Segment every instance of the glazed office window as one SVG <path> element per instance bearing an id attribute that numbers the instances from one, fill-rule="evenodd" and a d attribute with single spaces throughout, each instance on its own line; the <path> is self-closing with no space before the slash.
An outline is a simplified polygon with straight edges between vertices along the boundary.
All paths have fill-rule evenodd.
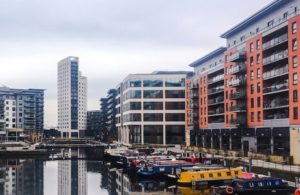
<path id="1" fill-rule="evenodd" d="M 251 108 L 254 108 L 254 98 L 251 98 Z"/>
<path id="2" fill-rule="evenodd" d="M 273 20 L 272 20 L 268 22 L 267 25 L 268 27 L 272 27 L 274 22 Z"/>
<path id="3" fill-rule="evenodd" d="M 250 93 L 253 94 L 254 92 L 254 84 L 251 84 L 250 87 Z"/>
<path id="4" fill-rule="evenodd" d="M 143 86 L 146 87 L 163 87 L 163 81 L 161 80 L 144 80 L 143 82 Z"/>
<path id="5" fill-rule="evenodd" d="M 261 91 L 261 83 L 257 83 L 257 93 L 260 93 Z"/>
<path id="6" fill-rule="evenodd" d="M 251 122 L 254 122 L 254 112 L 251 112 Z"/>
<path id="7" fill-rule="evenodd" d="M 297 90 L 293 90 L 293 102 L 298 102 L 298 94 Z"/>
<path id="8" fill-rule="evenodd" d="M 254 64 L 254 60 L 252 55 L 250 58 L 250 66 L 253 66 Z"/>
<path id="9" fill-rule="evenodd" d="M 261 76 L 261 69 L 259 67 L 257 70 L 257 78 L 259 79 Z"/>
<path id="10" fill-rule="evenodd" d="M 133 91 L 128 91 L 126 94 L 126 99 L 132 99 L 141 98 L 141 91 L 139 90 L 131 90 Z"/>
<path id="11" fill-rule="evenodd" d="M 298 64 L 297 56 L 293 56 L 293 67 L 296 68 Z"/>
<path id="12" fill-rule="evenodd" d="M 252 53 L 254 49 L 254 47 L 253 43 L 250 43 L 250 52 Z"/>
<path id="13" fill-rule="evenodd" d="M 128 109 L 125 110 L 141 110 L 141 102 L 131 102 L 126 105 L 128 105 Z"/>
<path id="14" fill-rule="evenodd" d="M 144 116 L 143 117 L 144 121 L 163 121 L 163 114 L 161 113 L 144 113 Z"/>
<path id="15" fill-rule="evenodd" d="M 185 91 L 183 90 L 166 90 L 165 92 L 166 98 L 185 98 Z"/>
<path id="16" fill-rule="evenodd" d="M 297 22 L 293 22 L 292 25 L 292 32 L 294 35 L 297 31 Z"/>
<path id="17" fill-rule="evenodd" d="M 257 114 L 257 121 L 260 122 L 261 120 L 261 111 L 258 111 Z"/>
<path id="18" fill-rule="evenodd" d="M 288 12 L 285 12 L 283 15 L 283 19 L 287 19 L 288 15 Z"/>
<path id="19" fill-rule="evenodd" d="M 261 40 L 257 40 L 256 42 L 256 46 L 257 50 L 259 50 L 261 46 L 260 41 Z"/>
<path id="20" fill-rule="evenodd" d="M 261 97 L 257 97 L 257 107 L 261 107 Z"/>
<path id="21" fill-rule="evenodd" d="M 163 91 L 161 90 L 144 90 L 143 95 L 144 98 L 163 98 Z"/>
<path id="22" fill-rule="evenodd" d="M 298 82 L 298 77 L 297 73 L 293 73 L 293 83 L 295 86 Z"/>
<path id="23" fill-rule="evenodd" d="M 163 144 L 163 126 L 161 125 L 144 125 L 144 143 L 147 144 Z"/>
<path id="24" fill-rule="evenodd" d="M 251 71 L 250 74 L 250 79 L 253 80 L 254 78 L 254 71 Z"/>
<path id="25" fill-rule="evenodd" d="M 165 102 L 165 109 L 168 110 L 184 110 L 185 108 L 185 102 Z"/>
<path id="26" fill-rule="evenodd" d="M 165 116 L 165 120 L 168 121 L 176 121 L 174 122 L 179 121 L 185 121 L 185 113 L 166 113 Z"/>
<path id="27" fill-rule="evenodd" d="M 166 144 L 181 144 L 185 142 L 185 125 L 166 125 Z"/>
<path id="28" fill-rule="evenodd" d="M 165 86 L 168 87 L 184 87 L 185 85 L 185 79 L 183 78 L 169 78 L 165 80 Z"/>
<path id="29" fill-rule="evenodd" d="M 292 42 L 292 50 L 295 51 L 297 50 L 297 39 L 293 39 Z"/>
<path id="30" fill-rule="evenodd" d="M 260 54 L 257 54 L 256 58 L 257 56 L 257 64 L 260 64 L 261 60 L 261 58 Z"/>
<path id="31" fill-rule="evenodd" d="M 298 119 L 298 107 L 294 107 L 293 110 L 293 119 Z"/>
<path id="32" fill-rule="evenodd" d="M 141 83 L 143 82 L 140 81 L 130 81 L 129 84 L 130 87 L 141 87 Z"/>
<path id="33" fill-rule="evenodd" d="M 144 102 L 143 105 L 144 110 L 163 110 L 163 102 Z"/>

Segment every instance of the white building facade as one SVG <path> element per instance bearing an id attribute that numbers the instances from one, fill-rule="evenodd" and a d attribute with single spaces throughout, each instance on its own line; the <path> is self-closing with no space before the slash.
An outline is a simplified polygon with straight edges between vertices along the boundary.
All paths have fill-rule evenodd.
<path id="1" fill-rule="evenodd" d="M 126 77 L 118 87 L 118 93 L 116 97 L 117 106 L 116 125 L 118 129 L 118 141 L 123 144 L 157 144 L 162 145 L 185 144 L 185 81 L 187 72 L 164 72 L 154 72 L 150 74 L 133 74 Z"/>
<path id="2" fill-rule="evenodd" d="M 78 137 L 84 134 L 84 130 L 86 130 L 87 110 L 87 78 L 81 75 L 79 68 L 79 61 L 78 57 L 74 57 L 70 56 L 58 62 L 58 128 L 61 133 L 61 137 Z"/>

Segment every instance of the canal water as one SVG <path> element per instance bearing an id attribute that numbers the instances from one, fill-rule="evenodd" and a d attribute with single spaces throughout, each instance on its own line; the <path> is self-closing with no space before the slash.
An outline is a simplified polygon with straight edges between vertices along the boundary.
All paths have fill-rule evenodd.
<path id="1" fill-rule="evenodd" d="M 146 179 L 140 178 L 135 175 L 127 173 L 120 169 L 113 167 L 102 161 L 95 158 L 98 154 L 91 155 L 91 151 L 88 152 L 93 158 L 87 158 L 87 152 L 82 150 L 74 150 L 66 149 L 61 151 L 47 159 L 38 158 L 34 159 L 0 159 L 0 195 L 76 195 L 138 195 L 142 194 L 177 195 L 210 195 L 214 193 L 209 189 L 194 189 L 187 187 L 182 188 L 171 182 L 163 178 Z"/>

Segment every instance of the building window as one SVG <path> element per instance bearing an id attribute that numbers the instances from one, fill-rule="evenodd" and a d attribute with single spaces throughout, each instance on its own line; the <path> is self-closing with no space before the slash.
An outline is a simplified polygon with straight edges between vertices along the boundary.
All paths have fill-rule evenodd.
<path id="1" fill-rule="evenodd" d="M 260 64 L 261 60 L 260 54 L 257 54 L 257 64 Z"/>
<path id="2" fill-rule="evenodd" d="M 293 90 L 293 102 L 297 102 L 298 100 L 298 95 L 297 90 Z"/>
<path id="3" fill-rule="evenodd" d="M 261 120 L 261 111 L 258 111 L 257 119 L 259 123 Z"/>
<path id="4" fill-rule="evenodd" d="M 260 93 L 261 91 L 261 84 L 259 83 L 257 83 L 257 93 Z"/>
<path id="5" fill-rule="evenodd" d="M 251 122 L 254 122 L 254 112 L 251 112 Z"/>
<path id="6" fill-rule="evenodd" d="M 228 111 L 228 103 L 226 103 L 226 111 Z"/>
<path id="7" fill-rule="evenodd" d="M 256 43 L 256 47 L 258 51 L 260 48 L 260 40 L 257 40 Z"/>
<path id="8" fill-rule="evenodd" d="M 297 56 L 293 56 L 293 66 L 294 68 L 297 67 Z"/>
<path id="9" fill-rule="evenodd" d="M 261 76 L 261 72 L 259 67 L 257 70 L 257 78 L 259 79 Z"/>
<path id="10" fill-rule="evenodd" d="M 293 73 L 293 83 L 295 86 L 298 82 L 298 77 L 297 73 Z"/>
<path id="11" fill-rule="evenodd" d="M 293 117 L 294 115 L 293 119 L 298 119 L 298 107 L 294 107 L 293 110 Z"/>
<path id="12" fill-rule="evenodd" d="M 288 12 L 285 12 L 283 15 L 283 19 L 287 19 L 288 15 Z"/>
<path id="13" fill-rule="evenodd" d="M 251 98 L 251 108 L 254 108 L 254 98 Z"/>
<path id="14" fill-rule="evenodd" d="M 257 107 L 261 107 L 261 97 L 257 97 Z"/>
<path id="15" fill-rule="evenodd" d="M 228 92 L 227 90 L 225 94 L 226 98 L 227 100 L 228 98 Z M 227 81 L 228 81 L 228 80 L 227 79 Z"/>
<path id="16" fill-rule="evenodd" d="M 295 51 L 297 50 L 297 39 L 293 39 L 292 42 L 292 50 Z"/>
<path id="17" fill-rule="evenodd" d="M 254 49 L 253 43 L 250 43 L 250 52 L 252 53 Z"/>
<path id="18" fill-rule="evenodd" d="M 254 78 L 254 72 L 252 70 L 250 73 L 250 79 L 253 80 Z"/>
<path id="19" fill-rule="evenodd" d="M 293 22 L 292 25 L 292 32 L 294 35 L 297 31 L 297 22 Z"/>
<path id="20" fill-rule="evenodd" d="M 253 94 L 254 92 L 254 84 L 251 84 L 250 87 L 250 93 Z"/>
<path id="21" fill-rule="evenodd" d="M 226 123 L 228 123 L 228 115 L 226 115 Z"/>
<path id="22" fill-rule="evenodd" d="M 274 22 L 273 20 L 272 20 L 268 22 L 267 25 L 268 27 L 272 27 Z"/>
<path id="23" fill-rule="evenodd" d="M 254 63 L 253 57 L 252 55 L 250 58 L 250 66 L 253 66 L 253 61 Z"/>
<path id="24" fill-rule="evenodd" d="M 256 33 L 259 33 L 259 27 L 256 28 Z"/>

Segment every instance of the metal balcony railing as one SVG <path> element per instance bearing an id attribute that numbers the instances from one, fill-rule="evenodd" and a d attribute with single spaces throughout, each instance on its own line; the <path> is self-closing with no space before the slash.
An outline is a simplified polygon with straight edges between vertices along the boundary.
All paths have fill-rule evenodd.
<path id="1" fill-rule="evenodd" d="M 209 110 L 208 113 L 208 115 L 216 115 L 223 114 L 224 113 L 224 109 L 223 108 L 219 108 L 214 110 Z"/>
<path id="2" fill-rule="evenodd" d="M 231 94 L 230 95 L 230 99 L 232 100 L 245 98 L 246 94 L 245 92 L 236 92 Z"/>
<path id="3" fill-rule="evenodd" d="M 286 81 L 285 83 L 275 84 L 277 85 L 272 85 L 263 89 L 263 93 L 271 93 L 284 90 L 288 89 L 288 84 Z"/>
<path id="4" fill-rule="evenodd" d="M 287 49 L 282 51 L 281 51 L 273 54 L 263 59 L 263 65 L 268 65 L 278 61 L 283 60 L 283 59 L 288 58 L 288 51 Z"/>
<path id="5" fill-rule="evenodd" d="M 246 52 L 244 51 L 238 51 L 236 52 L 230 56 L 228 56 L 227 60 L 231 62 L 233 62 L 241 60 L 245 60 L 246 58 Z"/>
<path id="6" fill-rule="evenodd" d="M 241 125 L 246 123 L 246 119 L 242 118 L 237 118 L 239 119 L 232 119 L 230 120 L 230 124 L 235 125 Z"/>
<path id="7" fill-rule="evenodd" d="M 239 78 L 229 81 L 229 86 L 233 87 L 238 86 L 240 86 L 246 84 L 246 79 L 244 78 Z"/>
<path id="8" fill-rule="evenodd" d="M 224 86 L 221 87 L 213 88 L 208 89 L 208 95 L 220 92 L 224 91 Z"/>
<path id="9" fill-rule="evenodd" d="M 277 68 L 267 72 L 263 73 L 263 79 L 266 80 L 268 79 L 277 77 L 288 73 L 288 65 L 286 65 L 280 68 Z"/>
<path id="10" fill-rule="evenodd" d="M 288 34 L 286 34 L 288 33 L 284 34 L 269 41 L 263 44 L 263 50 L 266 50 L 281 44 L 282 43 L 287 42 L 288 40 Z"/>
<path id="11" fill-rule="evenodd" d="M 289 105 L 289 100 L 286 98 L 282 98 L 284 99 L 275 99 L 269 102 L 264 102 L 264 109 L 275 109 L 279 108 L 286 107 Z"/>
<path id="12" fill-rule="evenodd" d="M 211 84 L 219 81 L 224 80 L 224 74 L 221 75 L 220 75 L 213 77 L 213 78 L 208 80 L 208 84 Z"/>
<path id="13" fill-rule="evenodd" d="M 246 106 L 244 105 L 239 105 L 235 106 L 231 106 L 229 110 L 232 112 L 245 112 L 246 110 Z"/>
<path id="14" fill-rule="evenodd" d="M 246 65 L 243 63 L 241 63 L 233 67 L 228 69 L 228 74 L 233 74 L 244 73 L 246 70 Z"/>
<path id="15" fill-rule="evenodd" d="M 224 102 L 224 97 L 219 97 L 217 98 L 216 98 L 208 100 L 208 105 L 219 103 Z"/>

